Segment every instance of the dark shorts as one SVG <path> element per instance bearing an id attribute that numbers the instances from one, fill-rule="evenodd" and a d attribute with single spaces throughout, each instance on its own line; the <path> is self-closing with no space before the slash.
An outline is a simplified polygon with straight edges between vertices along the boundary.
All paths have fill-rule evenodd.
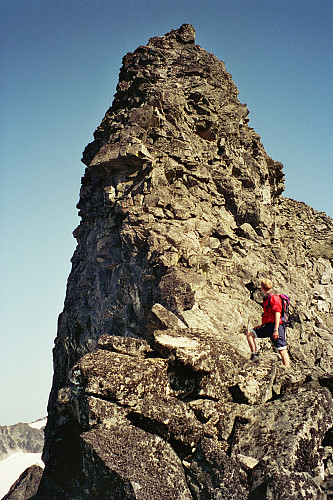
<path id="1" fill-rule="evenodd" d="M 276 340 L 273 339 L 274 325 L 273 323 L 268 323 L 258 327 L 253 328 L 252 330 L 257 338 L 270 338 L 274 346 L 278 351 L 283 350 L 287 348 L 287 344 L 285 336 L 285 329 L 284 325 L 280 324 L 279 327 L 279 338 Z"/>

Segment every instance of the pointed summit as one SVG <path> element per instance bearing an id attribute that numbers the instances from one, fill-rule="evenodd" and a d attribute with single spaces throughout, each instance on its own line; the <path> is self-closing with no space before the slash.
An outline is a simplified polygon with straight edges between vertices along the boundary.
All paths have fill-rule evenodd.
<path id="1" fill-rule="evenodd" d="M 180 29 L 172 30 L 163 37 L 164 38 L 175 39 L 180 43 L 185 44 L 194 44 L 195 42 L 195 37 L 196 31 L 194 27 L 190 24 L 186 23 L 179 28 Z M 149 43 L 157 40 L 161 38 L 160 37 L 156 37 L 151 39 L 150 39 Z"/>
<path id="2" fill-rule="evenodd" d="M 134 169 L 142 170 L 145 165 L 151 168 L 158 163 L 166 165 L 172 161 L 176 162 L 180 168 L 194 170 L 205 170 L 212 179 L 216 188 L 240 223 L 268 224 L 265 207 L 284 191 L 282 164 L 271 159 L 265 151 L 258 136 L 248 125 L 248 111 L 246 105 L 239 102 L 237 89 L 223 62 L 194 43 L 194 27 L 185 23 L 178 30 L 174 30 L 162 37 L 151 38 L 146 46 L 142 46 L 124 57 L 114 101 L 94 135 L 95 139 L 84 151 L 82 160 L 91 170 L 104 177 L 112 173 Z M 241 208 L 245 203 L 246 211 Z"/>

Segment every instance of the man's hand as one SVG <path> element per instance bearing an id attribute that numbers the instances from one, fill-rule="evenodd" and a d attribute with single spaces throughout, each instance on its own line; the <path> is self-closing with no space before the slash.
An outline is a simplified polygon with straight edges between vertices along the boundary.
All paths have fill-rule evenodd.
<path id="1" fill-rule="evenodd" d="M 279 334 L 278 330 L 280 321 L 280 312 L 275 312 L 275 319 L 274 326 L 273 339 L 276 340 L 279 338 Z"/>

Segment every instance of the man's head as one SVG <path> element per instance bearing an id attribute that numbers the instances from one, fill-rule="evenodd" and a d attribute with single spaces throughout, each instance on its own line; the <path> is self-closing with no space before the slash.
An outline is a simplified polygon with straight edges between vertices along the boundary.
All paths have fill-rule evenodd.
<path id="1" fill-rule="evenodd" d="M 261 289 L 264 295 L 268 295 L 271 291 L 273 286 L 273 284 L 271 280 L 267 278 L 265 278 L 261 280 Z"/>

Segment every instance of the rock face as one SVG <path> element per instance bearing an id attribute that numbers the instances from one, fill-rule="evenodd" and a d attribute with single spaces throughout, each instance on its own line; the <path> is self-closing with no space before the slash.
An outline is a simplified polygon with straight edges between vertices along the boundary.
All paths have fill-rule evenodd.
<path id="1" fill-rule="evenodd" d="M 54 351 L 54 378 L 50 399 L 44 458 L 46 465 L 37 498 L 188 499 L 258 499 L 319 498 L 333 470 L 332 453 L 332 432 L 333 228 L 332 220 L 302 203 L 281 197 L 284 187 L 282 164 L 268 157 L 258 135 L 248 125 L 248 108 L 237 100 L 237 89 L 223 63 L 195 44 L 195 29 L 190 24 L 157 38 L 124 57 L 114 101 L 83 154 L 85 169 L 78 206 L 82 220 L 74 235 L 78 242 L 72 261 L 64 309 L 61 314 Z M 287 334 L 292 367 L 288 373 L 266 340 L 261 342 L 260 364 L 251 365 L 244 331 L 261 321 L 259 279 L 271 275 L 277 292 L 289 294 L 293 306 L 294 327 Z"/>

